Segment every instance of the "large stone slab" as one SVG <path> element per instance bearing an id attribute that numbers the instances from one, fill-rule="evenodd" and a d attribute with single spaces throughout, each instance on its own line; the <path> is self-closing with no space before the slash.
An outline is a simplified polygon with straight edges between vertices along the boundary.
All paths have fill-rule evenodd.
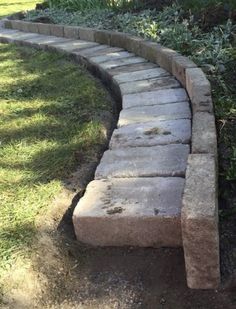
<path id="1" fill-rule="evenodd" d="M 112 76 L 118 75 L 124 73 L 132 72 L 136 72 L 142 70 L 153 69 L 158 67 L 157 65 L 149 62 L 145 62 L 143 63 L 139 63 L 131 64 L 124 66 L 115 67 L 111 69 L 108 69 L 107 72 Z"/>
<path id="2" fill-rule="evenodd" d="M 182 201 L 182 194 L 184 186 L 184 179 L 177 177 L 173 178 L 141 178 L 123 179 L 95 180 L 88 185 L 85 195 L 80 201 L 75 209 L 73 216 L 73 221 L 76 235 L 78 240 L 96 246 L 128 246 L 156 247 L 169 246 L 174 247 L 182 245 L 181 236 L 180 216 Z"/>
<path id="3" fill-rule="evenodd" d="M 79 40 L 68 40 L 68 41 L 63 43 L 59 43 L 51 44 L 55 49 L 59 49 L 67 52 L 71 52 L 74 51 L 91 47 L 97 46 L 97 43 L 90 42 Z"/>
<path id="4" fill-rule="evenodd" d="M 158 121 L 151 121 L 146 123 L 142 123 L 127 125 L 115 130 L 113 133 L 110 144 L 110 149 L 129 147 L 148 147 L 158 145 L 163 145 L 177 143 L 181 143 L 185 144 L 190 142 L 191 138 L 191 121 L 187 119 L 178 119 L 180 120 Z"/>
<path id="5" fill-rule="evenodd" d="M 93 63 L 99 64 L 104 62 L 111 61 L 119 59 L 123 59 L 127 58 L 134 57 L 134 54 L 130 53 L 126 51 L 118 51 L 114 52 L 111 52 L 104 55 L 96 56 L 90 58 L 90 61 L 95 62 Z"/>
<path id="6" fill-rule="evenodd" d="M 167 104 L 175 102 L 180 102 L 187 101 L 188 97 L 186 91 L 182 88 L 178 88 L 176 89 L 166 89 L 147 92 L 144 92 L 136 94 L 132 94 L 124 95 L 123 98 L 123 108 L 126 109 L 134 107 L 143 106 L 150 106 L 160 104 Z"/>
<path id="7" fill-rule="evenodd" d="M 214 289 L 218 288 L 220 281 L 220 269 L 219 246 L 218 213 L 217 174 L 215 156 L 207 154 L 195 154 L 189 156 L 186 178 L 186 184 L 183 197 L 182 222 L 182 230 L 188 287 L 196 289 Z"/>
<path id="8" fill-rule="evenodd" d="M 148 177 L 166 176 L 178 176 L 183 177 L 185 174 L 187 159 L 189 152 L 189 145 L 174 144 L 173 145 L 148 147 L 130 148 L 125 148 L 106 151 L 95 173 L 95 179 L 114 178 Z"/>
<path id="9" fill-rule="evenodd" d="M 115 52 L 125 51 L 124 50 L 120 48 L 110 47 L 106 45 L 99 45 L 94 47 L 93 47 L 79 51 L 78 54 L 85 57 L 89 58 L 97 56 L 99 56 Z"/>
<path id="10" fill-rule="evenodd" d="M 6 30 L 8 31 L 1 31 L 1 37 L 5 38 L 6 42 L 10 42 L 8 43 L 15 42 L 20 42 L 29 39 L 38 37 L 38 35 L 34 33 L 26 33 L 18 31 Z"/>
<path id="11" fill-rule="evenodd" d="M 115 76 L 114 79 L 118 84 L 131 82 L 143 80 L 147 79 L 151 79 L 159 77 L 164 77 L 169 76 L 169 73 L 161 68 L 152 68 L 154 69 L 141 70 L 143 71 L 129 72 L 123 73 Z"/>
<path id="12" fill-rule="evenodd" d="M 118 127 L 131 124 L 137 123 L 141 123 L 160 120 L 164 120 L 187 119 L 191 119 L 191 113 L 190 108 L 188 102 L 180 102 L 178 103 L 174 103 L 159 105 L 138 107 L 130 109 L 123 109 L 120 114 L 118 122 Z"/>
<path id="13" fill-rule="evenodd" d="M 163 89 L 176 88 L 180 87 L 180 83 L 173 77 L 160 77 L 162 78 L 158 78 L 143 80 L 121 84 L 120 83 L 120 88 L 122 95 L 135 93 L 146 92 L 150 91 Z"/>
<path id="14" fill-rule="evenodd" d="M 128 65 L 133 64 L 144 63 L 148 61 L 143 58 L 139 57 L 128 57 L 128 58 L 113 60 L 105 62 L 106 63 L 101 63 L 100 65 L 102 69 L 106 70 L 114 68 Z"/>
<path id="15" fill-rule="evenodd" d="M 24 43 L 30 45 L 37 47 L 43 48 L 47 48 L 52 46 L 57 43 L 62 43 L 67 42 L 67 39 L 63 38 L 56 37 L 52 36 L 36 35 L 34 35 L 36 36 L 31 38 L 25 39 L 24 38 Z M 53 47 L 51 48 L 54 49 Z"/>

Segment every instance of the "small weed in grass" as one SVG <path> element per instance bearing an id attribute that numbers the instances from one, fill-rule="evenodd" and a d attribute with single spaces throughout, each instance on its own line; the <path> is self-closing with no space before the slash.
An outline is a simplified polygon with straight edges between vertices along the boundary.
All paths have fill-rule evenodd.
<path id="1" fill-rule="evenodd" d="M 1 206 L 0 219 L 0 269 L 8 268 L 16 257 L 27 252 L 36 232 L 35 221 L 37 216 L 48 209 L 52 200 L 63 188 L 62 182 L 82 161 L 89 162 L 91 158 L 98 156 L 98 149 L 105 143 L 104 127 L 100 119 L 103 110 L 112 112 L 112 105 L 105 90 L 89 75 L 80 67 L 74 64 L 61 55 L 36 51 L 32 49 L 0 44 L 0 78 L 1 82 L 0 95 L 0 134 L 1 138 L 0 151 L 0 202 Z M 78 150 L 81 155 L 77 156 Z"/>

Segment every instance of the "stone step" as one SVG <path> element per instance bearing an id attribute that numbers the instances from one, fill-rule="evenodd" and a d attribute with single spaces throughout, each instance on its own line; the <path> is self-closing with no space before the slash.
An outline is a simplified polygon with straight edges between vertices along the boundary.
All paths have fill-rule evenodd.
<path id="1" fill-rule="evenodd" d="M 167 71 L 161 68 L 153 68 L 151 69 L 150 69 L 139 71 L 122 73 L 114 77 L 114 80 L 119 84 L 137 81 L 148 79 L 151 79 L 159 77 L 165 77 L 170 75 Z"/>
<path id="2" fill-rule="evenodd" d="M 181 88 L 176 88 L 178 89 L 164 89 L 147 92 L 138 93 L 136 94 L 127 94 L 123 96 L 123 109 L 126 109 L 136 107 L 149 106 L 163 104 L 175 103 L 179 102 L 188 101 L 188 97 L 186 92 L 185 89 Z"/>
<path id="3" fill-rule="evenodd" d="M 178 88 L 180 87 L 180 83 L 173 77 L 158 77 L 160 78 L 147 79 L 131 82 L 120 84 L 120 90 L 122 95 L 129 94 L 144 92 L 146 92 L 156 90 L 167 89 L 174 88 Z"/>
<path id="4" fill-rule="evenodd" d="M 78 204 L 74 212 L 73 219 L 77 239 L 85 243 L 102 246 L 127 246 L 160 247 L 166 246 L 175 247 L 182 246 L 180 218 L 180 214 L 182 206 L 182 196 L 185 180 L 181 178 L 144 178 L 97 180 L 91 182 L 88 186 L 85 194 Z"/>
<path id="5" fill-rule="evenodd" d="M 191 137 L 191 121 L 188 119 L 177 119 L 179 120 L 155 121 L 151 121 L 144 123 L 132 124 L 116 129 L 113 133 L 110 143 L 110 149 L 120 148 L 125 147 L 149 147 L 159 145 L 175 144 L 180 143 L 185 144 L 190 143 Z"/>
<path id="6" fill-rule="evenodd" d="M 189 145 L 175 144 L 170 145 L 147 147 L 131 148 L 133 147 L 110 150 L 105 152 L 97 169 L 95 175 L 95 179 L 116 178 L 147 177 L 169 177 L 173 176 L 178 177 L 184 177 L 185 175 L 187 160 L 190 150 Z"/>
<path id="7" fill-rule="evenodd" d="M 158 121 L 184 119 L 191 119 L 191 113 L 190 108 L 188 102 L 178 102 L 180 103 L 175 103 L 160 105 L 150 106 L 138 107 L 130 109 L 124 109 L 121 111 L 118 123 L 118 127 L 123 127 L 121 126 L 137 123 L 141 123 L 153 121 Z"/>

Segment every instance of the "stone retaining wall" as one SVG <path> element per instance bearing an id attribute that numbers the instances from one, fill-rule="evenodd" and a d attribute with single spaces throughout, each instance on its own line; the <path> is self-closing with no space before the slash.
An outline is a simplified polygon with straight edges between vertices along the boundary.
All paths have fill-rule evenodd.
<path id="1" fill-rule="evenodd" d="M 202 70 L 193 62 L 175 51 L 144 39 L 127 34 L 103 30 L 99 30 L 88 28 L 65 26 L 61 25 L 34 23 L 15 20 L 5 20 L 5 27 L 11 29 L 16 29 L 21 31 L 89 41 L 125 49 L 158 65 L 173 74 L 187 91 L 191 102 L 193 120 L 192 127 L 192 142 L 191 153 L 188 160 L 187 174 L 183 199 L 182 218 L 182 234 L 188 285 L 191 288 L 209 289 L 218 287 L 220 282 L 219 244 L 218 227 L 218 202 L 217 181 L 218 177 L 217 166 L 217 142 L 215 122 L 211 92 L 211 86 Z M 86 63 L 91 70 L 97 70 L 98 75 L 102 76 L 109 84 L 112 77 L 99 67 Z M 120 90 L 118 85 L 113 82 L 112 86 L 115 92 L 120 96 Z"/>

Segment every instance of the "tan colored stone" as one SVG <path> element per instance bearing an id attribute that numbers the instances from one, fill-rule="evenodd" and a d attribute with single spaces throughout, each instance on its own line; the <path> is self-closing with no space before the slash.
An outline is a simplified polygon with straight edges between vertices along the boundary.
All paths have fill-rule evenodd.
<path id="1" fill-rule="evenodd" d="M 113 179 L 107 180 L 96 180 L 91 182 L 88 186 L 85 194 L 76 207 L 73 216 L 73 221 L 76 235 L 78 240 L 96 246 L 124 246 L 128 245 L 146 247 L 158 247 L 167 246 L 178 247 L 182 245 L 181 234 L 180 218 L 182 194 L 184 186 L 184 178 L 172 177 L 161 178 L 155 177 L 153 178 Z"/>
<path id="2" fill-rule="evenodd" d="M 5 28 L 8 29 L 13 29 L 12 26 L 12 24 L 10 20 L 6 19 L 5 18 L 3 23 Z"/>
<path id="3" fill-rule="evenodd" d="M 186 183 L 183 197 L 182 220 L 182 234 L 186 268 L 188 287 L 195 289 L 214 289 L 218 288 L 220 281 L 219 237 L 218 224 L 218 207 L 217 184 L 217 175 L 216 164 L 214 156 L 207 154 L 194 154 L 189 156 L 186 177 Z"/>
<path id="4" fill-rule="evenodd" d="M 40 34 L 47 35 L 51 35 L 50 26 L 50 24 L 37 23 L 39 24 L 37 24 L 38 26 L 38 33 Z"/>
<path id="5" fill-rule="evenodd" d="M 50 24 L 50 29 L 51 35 L 59 37 L 63 37 L 64 35 L 64 27 L 65 26 L 61 25 L 52 24 L 51 26 Z"/>
<path id="6" fill-rule="evenodd" d="M 196 112 L 200 112 L 204 111 L 212 113 L 213 111 L 213 106 L 211 94 L 211 86 L 203 71 L 199 68 L 189 68 L 191 69 L 186 69 L 186 88 L 192 103 L 192 109 L 194 113 Z"/>
<path id="7" fill-rule="evenodd" d="M 110 31 L 102 30 L 98 30 L 96 31 L 95 32 L 95 41 L 96 43 L 110 45 L 111 41 L 111 33 Z"/>
<path id="8" fill-rule="evenodd" d="M 179 56 L 179 54 L 175 51 L 171 49 L 164 47 L 160 45 L 157 50 L 156 64 L 157 62 L 161 67 L 165 69 L 169 72 L 172 73 L 172 61 L 173 57 Z"/>
<path id="9" fill-rule="evenodd" d="M 140 46 L 141 42 L 145 41 L 145 40 L 139 37 L 128 35 L 126 37 L 126 49 L 131 52 L 132 52 L 137 55 L 140 55 L 141 54 L 140 50 Z"/>
<path id="10" fill-rule="evenodd" d="M 79 31 L 80 28 L 79 27 L 69 26 L 65 26 L 64 29 L 64 37 L 74 39 L 78 39 L 80 38 Z"/>
<path id="11" fill-rule="evenodd" d="M 189 68 L 195 68 L 197 67 L 195 63 L 188 58 L 183 56 L 177 56 L 172 58 L 172 73 L 181 83 L 185 88 L 186 86 L 186 69 Z"/>
<path id="12" fill-rule="evenodd" d="M 157 61 L 157 54 L 161 47 L 161 45 L 154 42 L 148 41 L 141 41 L 140 44 L 140 51 L 139 55 L 148 60 L 154 63 L 158 62 Z"/>
<path id="13" fill-rule="evenodd" d="M 85 40 L 93 42 L 95 42 L 95 31 L 97 30 L 90 28 L 82 27 L 78 27 L 79 29 L 79 37 L 81 40 Z"/>
<path id="14" fill-rule="evenodd" d="M 28 31 L 34 33 L 39 33 L 38 24 L 39 23 L 31 23 L 31 21 L 28 25 Z"/>
<path id="15" fill-rule="evenodd" d="M 21 22 L 18 20 L 12 20 L 11 23 L 12 29 L 20 30 L 21 32 Z"/>
<path id="16" fill-rule="evenodd" d="M 215 119 L 214 115 L 206 112 L 196 112 L 198 113 L 194 113 L 193 117 L 192 134 L 192 153 L 207 153 L 217 155 L 217 139 L 216 132 Z"/>

